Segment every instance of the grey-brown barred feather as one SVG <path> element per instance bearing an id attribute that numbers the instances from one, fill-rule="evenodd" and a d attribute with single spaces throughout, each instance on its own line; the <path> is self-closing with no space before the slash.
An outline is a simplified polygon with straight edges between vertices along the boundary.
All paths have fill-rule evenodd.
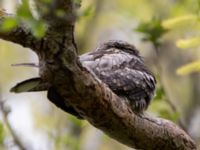
<path id="1" fill-rule="evenodd" d="M 92 72 L 102 81 L 109 86 L 110 89 L 119 96 L 123 97 L 129 101 L 134 111 L 140 112 L 147 108 L 154 93 L 156 81 L 154 77 L 150 71 L 146 68 L 142 59 L 139 54 L 138 50 L 134 46 L 122 41 L 111 41 L 102 45 L 94 51 L 80 56 L 80 60 L 82 64 Z"/>

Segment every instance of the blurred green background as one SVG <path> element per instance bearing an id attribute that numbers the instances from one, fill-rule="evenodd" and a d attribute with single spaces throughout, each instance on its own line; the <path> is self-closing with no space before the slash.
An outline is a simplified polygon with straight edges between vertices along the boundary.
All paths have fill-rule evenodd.
<path id="1" fill-rule="evenodd" d="M 198 144 L 200 143 L 200 75 L 199 77 L 200 66 L 200 0 L 194 0 L 128 0 L 125 1 L 121 0 L 83 0 L 78 15 L 75 32 L 76 39 L 80 54 L 93 50 L 101 43 L 110 40 L 123 40 L 133 44 L 138 48 L 146 63 L 155 75 L 158 81 L 156 94 L 147 112 L 151 115 L 168 119 L 178 124 L 193 137 Z M 72 116 L 62 112 L 47 100 L 46 96 L 46 92 L 35 93 L 15 94 L 10 93 L 9 89 L 18 82 L 33 77 L 38 76 L 38 70 L 34 68 L 22 67 L 11 67 L 11 64 L 26 62 L 37 62 L 37 56 L 31 51 L 12 43 L 0 40 L 0 79 L 1 99 L 4 100 L 9 112 L 5 119 L 2 112 L 0 116 L 0 150 L 14 150 L 19 149 L 19 145 L 10 129 L 14 131 L 18 139 L 24 146 L 27 150 L 128 150 L 129 148 L 113 140 L 106 135 L 89 124 L 85 121 L 80 121 Z M 37 22 L 38 15 L 34 8 L 34 0 L 24 0 L 20 1 L 8 0 L 0 0 L 0 8 L 4 8 L 7 12 L 16 14 L 16 20 L 6 20 L 1 29 L 8 30 L 13 27 L 20 21 L 25 22 L 32 30 L 35 35 L 39 38 L 45 34 L 45 26 L 43 22 Z"/>

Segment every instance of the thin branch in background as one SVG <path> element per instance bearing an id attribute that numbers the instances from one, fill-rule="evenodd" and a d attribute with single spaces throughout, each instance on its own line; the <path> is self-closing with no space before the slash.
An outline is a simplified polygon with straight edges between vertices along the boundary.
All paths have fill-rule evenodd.
<path id="1" fill-rule="evenodd" d="M 157 18 L 158 17 L 154 17 L 148 22 L 141 22 L 137 28 L 135 29 L 136 31 L 144 34 L 144 36 L 143 40 L 146 41 L 150 42 L 153 46 L 153 48 L 155 51 L 156 56 L 155 65 L 157 69 L 157 72 L 159 72 L 159 80 L 158 78 L 161 88 L 162 89 L 163 89 L 166 98 L 164 99 L 166 103 L 170 106 L 171 110 L 176 114 L 179 114 L 179 110 L 170 98 L 170 97 L 167 92 L 166 88 L 164 84 L 163 75 L 163 69 L 162 67 L 160 58 L 161 58 L 160 48 L 162 44 L 160 40 L 161 38 L 168 30 L 163 27 L 161 23 L 162 23 L 161 19 Z M 184 124 L 182 120 L 180 119 L 179 118 L 179 123 L 182 128 L 186 129 Z"/>
<path id="2" fill-rule="evenodd" d="M 163 69 L 161 65 L 160 56 L 160 50 L 158 46 L 154 45 L 155 52 L 156 52 L 157 57 L 156 61 L 157 59 L 156 66 L 159 73 L 160 79 L 160 81 L 159 79 L 161 87 L 164 91 L 166 96 L 165 101 L 168 103 L 172 110 L 173 111 L 176 113 L 178 113 L 178 110 L 175 104 L 171 101 L 167 92 L 166 91 L 163 81 Z"/>
<path id="3" fill-rule="evenodd" d="M 17 64 L 11 64 L 11 66 L 15 67 L 19 67 L 17 66 L 22 67 L 20 66 L 29 67 L 34 67 L 39 68 L 39 64 L 33 63 L 19 63 Z"/>
<path id="4" fill-rule="evenodd" d="M 156 61 L 157 61 L 156 64 L 157 70 L 159 73 L 159 77 L 160 77 L 159 79 L 161 88 L 164 90 L 165 96 L 166 98 L 164 99 L 170 107 L 175 114 L 179 114 L 180 111 L 179 111 L 177 107 L 170 98 L 170 96 L 169 96 L 167 91 L 164 85 L 163 76 L 163 69 L 161 65 L 160 56 L 161 58 L 160 50 L 160 46 L 153 43 L 153 44 L 157 58 Z M 179 118 L 178 122 L 181 127 L 185 130 L 186 130 L 186 129 L 185 125 L 181 119 L 182 118 Z"/>
<path id="5" fill-rule="evenodd" d="M 10 108 L 6 106 L 5 105 L 5 101 L 2 100 L 1 95 L 0 96 L 0 110 L 2 113 L 3 119 L 3 123 L 4 121 L 5 125 L 10 133 L 16 146 L 19 146 L 17 147 L 21 150 L 27 150 L 24 145 L 22 141 L 20 139 L 15 131 L 12 127 L 8 119 L 8 116 L 10 112 Z"/>

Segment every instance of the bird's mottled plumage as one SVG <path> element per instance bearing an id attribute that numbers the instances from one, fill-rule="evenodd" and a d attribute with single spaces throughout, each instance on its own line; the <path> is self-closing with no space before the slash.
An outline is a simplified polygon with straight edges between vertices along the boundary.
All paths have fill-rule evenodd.
<path id="1" fill-rule="evenodd" d="M 84 67 L 88 68 L 92 72 L 103 82 L 108 85 L 108 86 L 115 94 L 128 100 L 134 111 L 140 112 L 147 108 L 152 97 L 154 93 L 156 80 L 152 74 L 147 68 L 144 63 L 138 51 L 134 46 L 122 41 L 111 41 L 102 45 L 94 51 L 85 54 L 80 56 L 80 60 Z"/>

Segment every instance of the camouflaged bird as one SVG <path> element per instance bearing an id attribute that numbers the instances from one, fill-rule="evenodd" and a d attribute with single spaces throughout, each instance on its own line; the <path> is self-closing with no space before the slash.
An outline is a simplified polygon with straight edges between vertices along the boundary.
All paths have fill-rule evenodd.
<path id="1" fill-rule="evenodd" d="M 139 54 L 138 50 L 132 45 L 122 41 L 110 41 L 103 44 L 98 47 L 95 51 L 89 52 L 85 54 L 80 56 L 80 60 L 81 64 L 85 67 L 98 78 L 103 82 L 116 94 L 123 99 L 128 101 L 133 111 L 140 113 L 144 111 L 148 106 L 154 94 L 155 86 L 156 82 L 155 78 L 151 72 L 147 68 L 144 64 L 144 62 Z M 67 112 L 81 119 L 82 117 L 73 107 L 64 103 L 64 100 L 59 94 L 54 87 L 42 82 L 41 78 L 33 78 L 35 79 L 30 79 L 16 85 L 16 86 L 10 90 L 14 92 L 20 91 L 20 88 L 24 90 L 22 85 L 28 84 L 32 86 L 25 91 L 33 91 L 48 90 L 48 99 L 52 102 L 58 107 Z M 38 80 L 38 84 L 35 84 L 36 80 Z M 41 84 L 46 86 L 42 88 Z M 31 84 L 29 83 L 34 82 Z"/>
<path id="2" fill-rule="evenodd" d="M 88 68 L 92 72 L 102 81 L 107 84 L 112 91 L 119 96 L 128 100 L 133 110 L 137 112 L 141 112 L 147 108 L 154 93 L 156 81 L 154 77 L 144 64 L 144 63 L 138 51 L 134 46 L 122 41 L 111 41 L 101 45 L 101 46 L 94 51 L 85 54 L 80 56 L 80 60 L 84 67 Z"/>

